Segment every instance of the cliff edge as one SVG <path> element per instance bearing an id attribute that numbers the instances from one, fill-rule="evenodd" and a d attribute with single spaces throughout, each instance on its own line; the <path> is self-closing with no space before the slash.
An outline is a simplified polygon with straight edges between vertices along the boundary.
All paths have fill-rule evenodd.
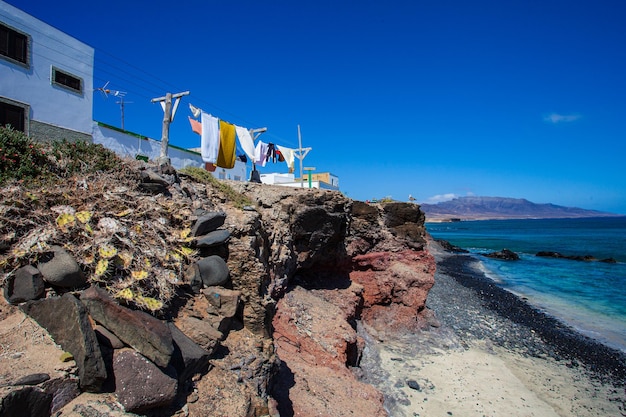
<path id="1" fill-rule="evenodd" d="M 180 172 L 135 161 L 119 161 L 119 169 L 69 178 L 53 187 L 27 188 L 17 181 L 1 187 L 5 197 L 0 210 L 2 284 L 5 296 L 0 305 L 0 334 L 4 336 L 0 358 L 0 384 L 3 413 L 27 403 L 44 415 L 60 412 L 64 415 L 148 415 L 309 416 L 386 415 L 383 394 L 358 379 L 358 366 L 365 343 L 355 332 L 358 321 L 371 333 L 381 335 L 409 331 L 428 324 L 431 317 L 424 304 L 434 280 L 435 261 L 426 248 L 424 217 L 418 205 L 403 203 L 372 205 L 349 199 L 337 192 L 311 189 L 297 189 L 249 183 L 205 181 L 197 172 Z M 49 267 L 61 263 L 64 273 L 55 281 Z M 127 394 L 141 384 L 146 392 Z M 80 338 L 80 347 L 68 342 Z"/>

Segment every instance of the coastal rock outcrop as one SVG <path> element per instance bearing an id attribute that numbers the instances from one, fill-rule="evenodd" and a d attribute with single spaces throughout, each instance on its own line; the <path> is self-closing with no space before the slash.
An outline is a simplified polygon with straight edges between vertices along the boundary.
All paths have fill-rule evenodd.
<path id="1" fill-rule="evenodd" d="M 485 257 L 504 260 L 518 260 L 520 259 L 518 254 L 510 250 L 505 248 L 500 251 L 493 252 L 484 254 Z"/>
<path id="2" fill-rule="evenodd" d="M 364 287 L 362 320 L 380 332 L 416 329 L 427 324 L 427 317 L 423 315 L 427 295 L 434 282 L 435 263 L 433 258 L 424 248 L 425 239 L 424 216 L 417 204 L 403 203 L 389 203 L 382 207 L 354 201 L 350 234 L 347 238 L 347 253 L 351 258 L 350 279 Z"/>
<path id="3" fill-rule="evenodd" d="M 450 252 L 459 253 L 469 253 L 469 251 L 460 247 L 456 246 L 445 240 L 441 239 L 435 239 L 436 242 L 445 250 Z"/>
<path id="4" fill-rule="evenodd" d="M 535 256 L 540 257 L 545 257 L 559 259 L 566 259 L 571 260 L 588 262 L 597 261 L 605 263 L 618 263 L 614 258 L 609 258 L 599 259 L 592 255 L 564 255 L 558 252 L 550 251 L 541 251 L 537 252 Z"/>
<path id="5" fill-rule="evenodd" d="M 403 203 L 369 204 L 348 199 L 340 193 L 311 189 L 296 189 L 252 183 L 225 182 L 229 194 L 186 176 L 143 169 L 132 173 L 124 184 L 137 183 L 118 187 L 126 200 L 137 199 L 142 204 L 121 210 L 117 206 L 105 214 L 94 216 L 94 228 L 80 218 L 60 232 L 49 233 L 57 244 L 72 230 L 95 240 L 78 249 L 63 244 L 65 254 L 80 261 L 86 280 L 73 282 L 66 287 L 48 282 L 48 291 L 41 293 L 36 284 L 37 271 L 31 271 L 31 297 L 49 297 L 24 304 L 71 298 L 82 309 L 96 344 L 93 350 L 101 351 L 109 379 L 102 383 L 128 411 L 144 413 L 157 408 L 174 413 L 182 407 L 191 415 L 271 416 L 282 415 L 385 416 L 383 397 L 375 388 L 359 380 L 357 369 L 366 342 L 355 331 L 360 319 L 379 334 L 427 326 L 426 296 L 434 281 L 434 258 L 427 252 L 423 215 L 418 205 Z M 61 412 L 71 415 L 87 405 L 84 394 L 65 400 Z M 141 269 L 156 262 L 177 266 L 178 275 L 156 268 L 154 278 Z M 157 213 L 150 222 L 129 221 L 132 213 Z M 133 260 L 129 248 L 154 256 L 149 259 Z M 78 349 L 69 349 L 80 370 L 84 360 Z M 150 375 L 150 381 L 161 381 L 140 391 L 138 385 Z M 143 229 L 156 231 L 144 242 L 140 234 Z M 115 291 L 102 283 L 105 276 L 117 285 Z M 242 203 L 231 203 L 232 195 L 243 196 Z M 126 376 L 123 368 L 144 369 Z M 73 213 L 92 213 L 91 205 Z M 104 397 L 96 409 L 109 407 Z M 68 326 L 67 319 L 58 319 L 58 326 Z M 97 274 L 95 264 L 109 268 Z M 155 285 L 139 287 L 150 278 Z M 81 380 L 82 391 L 92 389 Z M 47 260 L 46 255 L 31 258 Z"/>

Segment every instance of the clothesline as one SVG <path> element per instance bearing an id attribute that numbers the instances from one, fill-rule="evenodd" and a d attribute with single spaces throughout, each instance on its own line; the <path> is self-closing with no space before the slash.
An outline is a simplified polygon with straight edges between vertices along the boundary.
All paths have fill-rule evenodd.
<path id="1" fill-rule="evenodd" d="M 195 118 L 200 117 L 200 122 L 190 117 L 191 130 L 201 136 L 201 154 L 204 162 L 224 168 L 230 169 L 234 167 L 236 158 L 236 143 L 235 138 L 239 139 L 239 144 L 248 158 L 256 165 L 264 166 L 271 159 L 274 163 L 277 160 L 287 162 L 289 172 L 293 172 L 296 150 L 288 147 L 267 143 L 259 140 L 256 146 L 250 131 L 246 128 L 222 120 L 190 104 L 190 109 Z"/>

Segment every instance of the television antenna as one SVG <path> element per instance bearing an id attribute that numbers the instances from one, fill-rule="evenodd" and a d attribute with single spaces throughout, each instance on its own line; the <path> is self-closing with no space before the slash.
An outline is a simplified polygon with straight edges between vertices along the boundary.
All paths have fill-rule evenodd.
<path id="1" fill-rule="evenodd" d="M 103 87 L 97 88 L 94 90 L 99 91 L 106 97 L 104 98 L 108 98 L 109 94 L 115 97 L 122 97 L 126 95 L 126 92 L 116 90 L 112 90 L 108 88 L 107 88 L 110 82 L 108 80 L 104 85 Z"/>
<path id="2" fill-rule="evenodd" d="M 113 90 L 108 88 L 109 82 L 108 80 L 101 88 L 94 89 L 101 92 L 106 99 L 110 95 L 114 97 L 118 97 L 120 99 L 115 103 L 120 105 L 121 115 L 121 129 L 125 131 L 124 122 L 125 118 L 124 116 L 125 104 L 130 104 L 134 102 L 125 102 L 124 99 L 126 92 L 117 90 Z"/>
<path id="3" fill-rule="evenodd" d="M 298 136 L 299 148 L 294 151 L 294 156 L 299 159 L 300 167 L 300 174 L 301 183 L 300 185 L 302 189 L 304 187 L 303 182 L 303 160 L 312 149 L 312 147 L 302 148 L 302 143 L 300 127 L 298 123 Z M 309 176 L 310 178 L 310 171 Z"/>

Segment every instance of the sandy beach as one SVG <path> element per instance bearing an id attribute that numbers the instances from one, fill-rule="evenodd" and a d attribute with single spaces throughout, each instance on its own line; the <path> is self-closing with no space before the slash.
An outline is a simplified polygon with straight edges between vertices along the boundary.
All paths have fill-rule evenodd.
<path id="1" fill-rule="evenodd" d="M 378 387 L 385 394 L 385 406 L 391 416 L 521 416 L 626 416 L 625 353 L 608 348 L 578 334 L 566 326 L 536 310 L 518 298 L 490 287 L 489 283 L 465 256 L 458 256 L 445 251 L 436 242 L 430 242 L 429 249 L 438 261 L 438 272 L 426 305 L 435 315 L 435 325 L 416 334 L 399 336 L 376 333 L 371 329 L 360 329 L 368 344 L 362 360 L 364 379 Z"/>

